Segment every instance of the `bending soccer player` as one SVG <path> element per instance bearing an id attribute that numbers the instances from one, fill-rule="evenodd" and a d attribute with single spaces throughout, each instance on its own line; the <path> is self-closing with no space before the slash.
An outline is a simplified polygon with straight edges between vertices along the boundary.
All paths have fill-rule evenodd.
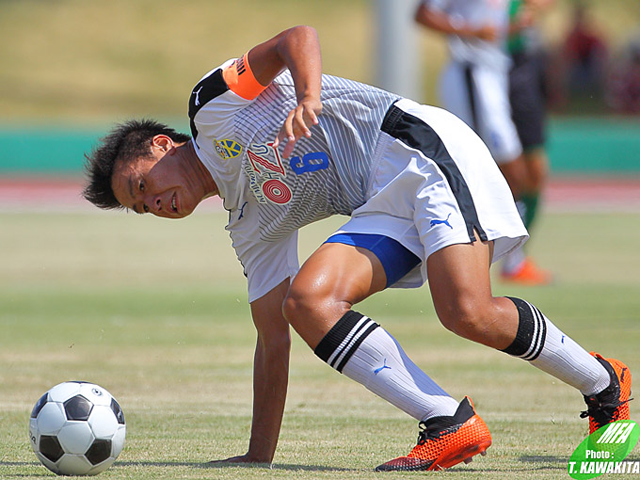
<path id="1" fill-rule="evenodd" d="M 154 121 L 133 121 L 117 126 L 88 157 L 89 182 L 83 195 L 100 208 L 124 208 L 168 218 L 185 218 L 205 198 L 219 194 L 229 212 L 228 230 L 247 277 L 251 312 L 258 334 L 254 365 L 254 406 L 249 452 L 221 462 L 271 462 L 277 445 L 287 390 L 291 325 L 322 360 L 421 422 L 420 442 L 406 455 L 380 465 L 377 470 L 432 470 L 446 468 L 484 452 L 491 445 L 491 435 L 468 397 L 457 402 L 410 360 L 391 334 L 369 317 L 352 309 L 358 302 L 389 287 L 419 287 L 428 280 L 438 318 L 449 329 L 463 337 L 523 359 L 581 391 L 587 402 L 591 429 L 628 416 L 630 377 L 623 363 L 587 353 L 524 299 L 491 296 L 489 265 L 524 242 L 527 237 L 509 189 L 482 140 L 459 119 L 442 109 L 418 104 L 377 88 L 321 73 L 321 53 L 315 30 L 303 26 L 289 29 L 206 74 L 194 87 L 189 102 L 191 138 Z M 334 214 L 350 215 L 350 220 L 327 240 L 299 269 L 297 258 L 297 229 Z"/>

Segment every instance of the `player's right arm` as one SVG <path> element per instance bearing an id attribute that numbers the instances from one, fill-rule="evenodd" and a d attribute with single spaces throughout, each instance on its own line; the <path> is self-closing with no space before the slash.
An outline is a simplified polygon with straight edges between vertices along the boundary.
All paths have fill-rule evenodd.
<path id="1" fill-rule="evenodd" d="M 303 136 L 311 136 L 310 127 L 317 124 L 322 108 L 320 99 L 321 85 L 322 65 L 319 39 L 314 28 L 306 26 L 297 26 L 286 30 L 272 38 L 252 48 L 244 58 L 245 63 L 249 65 L 250 75 L 259 85 L 266 87 L 285 69 L 289 69 L 294 82 L 298 106 L 290 112 L 275 142 L 274 147 L 278 146 L 280 142 L 287 141 L 283 154 L 285 158 L 289 157 L 297 140 Z"/>
<path id="2" fill-rule="evenodd" d="M 284 410 L 287 391 L 291 340 L 289 326 L 282 313 L 282 305 L 290 284 L 289 277 L 265 295 L 251 302 L 251 312 L 258 336 L 254 358 L 253 385 L 253 413 L 249 448 L 246 454 L 215 462 L 213 464 L 236 463 L 271 463 L 275 453 Z"/>
<path id="3" fill-rule="evenodd" d="M 457 21 L 445 13 L 429 7 L 426 2 L 421 2 L 418 7 L 415 14 L 415 21 L 420 24 L 430 29 L 446 34 L 457 35 L 463 37 L 474 37 L 488 41 L 496 41 L 498 32 L 494 25 L 484 25 L 477 28 L 463 21 Z"/>

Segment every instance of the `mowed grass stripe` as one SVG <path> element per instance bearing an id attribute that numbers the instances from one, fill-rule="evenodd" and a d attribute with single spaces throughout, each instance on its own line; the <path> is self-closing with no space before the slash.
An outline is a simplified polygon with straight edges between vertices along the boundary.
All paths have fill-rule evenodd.
<path id="1" fill-rule="evenodd" d="M 417 433 L 416 422 L 320 362 L 294 333 L 288 404 L 274 468 L 204 468 L 205 461 L 245 453 L 250 428 L 252 358 L 256 335 L 248 311 L 243 277 L 224 231 L 225 215 L 206 213 L 176 222 L 126 215 L 0 215 L 0 326 L 0 421 L 4 427 L 0 450 L 0 478 L 40 478 L 48 474 L 31 453 L 26 431 L 29 412 L 41 394 L 56 383 L 73 379 L 89 380 L 106 386 L 122 404 L 128 423 L 128 443 L 115 466 L 99 477 L 104 479 L 261 478 L 340 479 L 379 478 L 371 471 L 377 464 L 410 450 Z M 585 407 L 578 393 L 523 362 L 461 339 L 444 329 L 435 317 L 427 288 L 407 291 L 392 290 L 371 298 L 358 307 L 393 333 L 418 364 L 456 398 L 469 394 L 492 431 L 494 442 L 487 456 L 449 471 L 446 478 L 565 479 L 567 458 L 586 434 L 587 425 L 577 415 Z M 512 288 L 496 283 L 495 293 L 524 297 L 536 304 L 561 328 L 587 348 L 624 359 L 633 371 L 640 371 L 638 273 L 630 266 L 639 264 L 637 215 L 551 215 L 544 216 L 530 248 L 540 263 L 553 269 L 559 279 L 555 286 L 540 288 Z M 303 231 L 302 258 L 321 242 L 341 221 L 336 218 Z M 636 409 L 632 401 L 632 418 L 637 420 Z M 393 474 L 403 478 L 421 474 Z"/>

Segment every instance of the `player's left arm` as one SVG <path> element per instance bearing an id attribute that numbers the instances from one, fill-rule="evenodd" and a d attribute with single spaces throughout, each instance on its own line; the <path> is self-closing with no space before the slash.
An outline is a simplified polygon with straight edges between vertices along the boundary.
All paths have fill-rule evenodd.
<path id="1" fill-rule="evenodd" d="M 291 340 L 289 326 L 282 313 L 282 305 L 291 281 L 287 278 L 268 293 L 252 302 L 251 309 L 253 319 L 258 335 L 254 359 L 253 384 L 253 415 L 249 448 L 246 454 L 212 463 L 218 464 L 227 463 L 271 463 L 275 453 L 283 416 L 287 391 Z"/>
<path id="2" fill-rule="evenodd" d="M 267 86 L 287 67 L 293 77 L 298 106 L 290 112 L 279 134 L 274 143 L 275 148 L 282 142 L 287 141 L 283 154 L 285 158 L 289 157 L 298 139 L 311 136 L 310 127 L 317 124 L 322 108 L 320 97 L 322 68 L 321 52 L 317 32 L 312 27 L 304 26 L 297 26 L 282 32 L 271 39 L 252 48 L 247 54 L 248 62 L 255 78 L 261 85 Z"/>

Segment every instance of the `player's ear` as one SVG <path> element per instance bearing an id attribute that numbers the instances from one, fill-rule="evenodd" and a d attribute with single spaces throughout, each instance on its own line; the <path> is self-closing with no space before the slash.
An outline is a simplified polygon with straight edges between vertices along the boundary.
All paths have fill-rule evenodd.
<path id="1" fill-rule="evenodd" d="M 163 152 L 167 152 L 175 148 L 175 144 L 171 138 L 166 135 L 159 134 L 152 137 L 152 148 L 156 148 Z"/>

